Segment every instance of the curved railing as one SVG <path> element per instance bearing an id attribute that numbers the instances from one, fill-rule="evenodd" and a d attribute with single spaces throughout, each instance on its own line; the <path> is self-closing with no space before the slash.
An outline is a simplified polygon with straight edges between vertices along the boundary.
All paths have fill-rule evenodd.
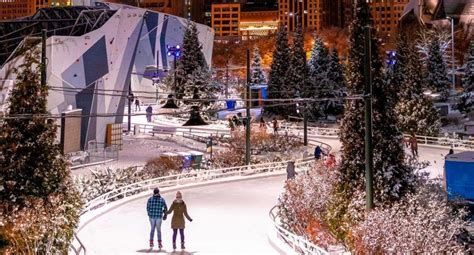
<path id="1" fill-rule="evenodd" d="M 417 141 L 419 145 L 431 145 L 443 147 L 448 149 L 452 147 L 452 148 L 467 149 L 474 149 L 474 140 L 472 139 L 465 140 L 457 138 L 449 137 L 436 137 L 416 135 Z M 326 137 L 337 138 L 340 129 L 334 128 L 326 128 L 312 127 L 308 127 L 308 134 L 312 136 L 319 136 Z M 287 130 L 290 130 L 298 135 L 301 135 L 303 131 L 303 127 L 296 125 L 291 125 L 286 127 Z M 404 136 L 405 138 L 409 138 L 411 136 L 405 133 Z"/>
<path id="2" fill-rule="evenodd" d="M 101 207 L 111 202 L 138 194 L 144 191 L 151 190 L 156 187 L 168 187 L 189 184 L 201 183 L 207 181 L 239 176 L 238 177 L 275 172 L 282 172 L 286 170 L 288 161 L 282 161 L 278 162 L 274 162 L 225 168 L 208 170 L 200 170 L 179 174 L 166 176 L 142 181 L 121 187 L 101 195 L 87 202 L 82 213 L 84 214 L 88 212 Z M 301 169 L 306 170 L 313 161 L 305 159 L 306 160 L 297 160 L 295 163 L 295 167 L 299 170 Z"/>
<path id="3" fill-rule="evenodd" d="M 115 189 L 99 196 L 87 202 L 81 214 L 86 213 L 104 206 L 111 202 L 135 195 L 145 191 L 151 190 L 158 186 L 162 188 L 188 184 L 195 184 L 213 180 L 235 177 L 243 177 L 258 174 L 262 175 L 274 172 L 285 172 L 288 161 L 282 161 L 278 162 L 274 162 L 250 165 L 232 167 L 207 170 L 198 170 L 185 173 L 161 177 L 138 182 Z M 295 168 L 299 171 L 305 171 L 309 169 L 313 161 L 310 159 L 302 159 L 295 162 Z M 310 144 L 315 145 L 319 145 L 327 154 L 332 150 L 331 146 L 325 143 L 317 141 L 313 139 L 309 139 Z M 79 249 L 71 245 L 71 249 L 77 254 L 81 254 L 81 250 L 85 255 L 86 249 L 78 237 L 74 235 L 75 240 L 79 245 Z M 284 233 L 288 236 L 295 236 L 294 240 L 299 240 L 296 235 L 279 227 L 279 232 Z M 224 133 L 223 130 L 216 130 L 219 132 Z M 297 249 L 303 249 L 301 247 Z"/>
<path id="4" fill-rule="evenodd" d="M 269 212 L 269 216 L 274 227 L 278 235 L 278 237 L 282 239 L 289 245 L 297 252 L 301 254 L 322 255 L 329 255 L 329 252 L 322 248 L 314 244 L 310 241 L 300 236 L 295 234 L 281 226 L 281 222 L 278 216 L 278 206 L 274 206 Z"/>

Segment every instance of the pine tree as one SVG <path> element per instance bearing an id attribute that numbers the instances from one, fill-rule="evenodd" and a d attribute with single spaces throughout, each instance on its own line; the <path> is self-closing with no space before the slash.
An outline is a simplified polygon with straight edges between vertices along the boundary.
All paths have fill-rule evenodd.
<path id="1" fill-rule="evenodd" d="M 434 92 L 440 94 L 440 100 L 446 100 L 449 95 L 449 86 L 450 82 L 447 76 L 446 65 L 441 52 L 440 47 L 439 40 L 435 36 L 429 46 L 427 63 L 426 64 L 426 75 L 425 80 L 427 87 L 431 89 Z"/>
<path id="2" fill-rule="evenodd" d="M 202 108 L 212 105 L 212 101 L 205 101 L 207 100 L 197 101 L 191 99 L 211 99 L 216 98 L 215 94 L 218 88 L 211 83 L 211 73 L 205 59 L 202 49 L 202 45 L 199 41 L 197 28 L 195 23 L 190 22 L 184 33 L 183 44 L 181 48 L 182 52 L 178 61 L 176 69 L 171 72 L 165 80 L 165 84 L 170 88 L 174 86 L 174 81 L 175 73 L 176 71 L 176 77 L 177 89 L 176 87 L 177 98 L 182 99 L 190 99 L 181 101 L 187 106 L 196 105 Z"/>
<path id="3" fill-rule="evenodd" d="M 474 110 L 474 41 L 471 41 L 470 46 L 470 53 L 466 64 L 466 68 L 465 75 L 463 79 L 463 91 L 460 95 L 455 106 L 455 110 L 456 109 L 463 113 L 468 113 Z"/>
<path id="4" fill-rule="evenodd" d="M 47 103 L 48 87 L 40 84 L 40 64 L 37 60 L 39 55 L 37 50 L 34 46 L 24 50 L 24 62 L 15 69 L 16 81 L 9 98 L 9 108 L 7 117 L 1 125 L 0 134 L 0 216 L 1 220 L 0 229 L 0 250 L 6 249 L 8 254 L 67 254 L 73 233 L 77 226 L 82 205 L 81 199 L 70 178 L 70 171 L 67 162 L 60 152 L 60 148 L 55 142 L 57 127 L 53 120 L 48 119 Z"/>
<path id="5" fill-rule="evenodd" d="M 305 97 L 306 93 L 303 92 L 309 90 L 307 87 L 308 81 L 308 68 L 306 58 L 306 53 L 304 49 L 304 35 L 302 30 L 301 25 L 298 25 L 294 34 L 293 42 L 293 46 L 291 52 L 291 56 L 290 65 L 287 76 L 288 80 L 286 89 L 288 97 L 297 97 L 301 96 Z M 293 115 L 297 113 L 296 105 L 290 105 L 292 106 L 286 107 L 288 115 Z"/>
<path id="6" fill-rule="evenodd" d="M 287 86 L 288 77 L 287 76 L 288 72 L 288 68 L 290 65 L 290 59 L 291 55 L 286 31 L 285 27 L 280 26 L 277 36 L 276 41 L 276 46 L 273 55 L 269 77 L 268 86 L 268 99 L 277 99 L 292 98 L 293 96 L 286 92 Z M 265 109 L 267 111 L 276 114 L 286 114 L 286 107 L 282 106 L 272 106 Z"/>
<path id="7" fill-rule="evenodd" d="M 395 98 L 383 81 L 382 65 L 378 52 L 378 42 L 372 26 L 371 50 L 372 54 L 371 64 L 372 68 L 373 102 L 373 136 L 374 168 L 374 195 L 376 204 L 387 204 L 400 198 L 410 189 L 413 178 L 413 173 L 404 163 L 404 153 L 401 133 L 397 128 L 397 120 L 393 110 L 396 102 Z M 365 193 L 364 120 L 364 104 L 362 100 L 347 100 L 344 116 L 340 132 L 340 137 L 343 149 L 342 162 L 339 168 L 341 179 L 340 189 L 350 193 L 357 190 Z M 348 94 L 363 94 L 364 82 L 364 26 L 371 23 L 370 13 L 367 3 L 359 1 L 356 16 L 351 27 L 349 58 Z"/>
<path id="8" fill-rule="evenodd" d="M 38 53 L 27 52 L 25 56 L 25 63 L 19 66 L 17 70 L 17 81 L 9 99 L 9 115 L 20 117 L 5 119 L 2 128 L 1 150 L 2 159 L 0 167 L 2 171 L 0 183 L 4 183 L 4 189 L 0 194 L 0 199 L 4 201 L 10 199 L 14 201 L 30 196 L 41 197 L 46 197 L 60 189 L 64 181 L 70 176 L 65 159 L 61 156 L 59 147 L 54 144 L 57 128 L 53 121 L 45 117 L 48 113 L 46 106 L 48 91 L 47 87 L 39 86 L 39 64 L 36 58 Z"/>
<path id="9" fill-rule="evenodd" d="M 329 52 L 327 48 L 319 37 L 315 36 L 315 42 L 312 48 L 311 55 L 309 62 L 309 72 L 310 80 L 309 78 L 310 88 L 304 91 L 305 97 L 310 98 L 323 98 L 327 97 L 332 91 L 330 87 L 332 85 L 328 78 L 329 65 L 330 63 Z M 310 111 L 313 117 L 318 117 L 323 116 L 327 109 L 327 102 L 316 102 L 311 104 Z"/>
<path id="10" fill-rule="evenodd" d="M 336 115 L 343 112 L 343 91 L 346 87 L 346 83 L 343 66 L 340 63 L 339 57 L 337 51 L 334 49 L 330 55 L 329 62 L 329 66 L 327 74 L 327 78 L 329 83 L 330 90 L 330 94 L 327 96 L 334 98 L 334 101 L 328 101 L 325 106 L 326 114 L 332 114 Z"/>
<path id="11" fill-rule="evenodd" d="M 470 44 L 470 53 L 466 64 L 466 68 L 465 75 L 463 79 L 463 84 L 464 92 L 473 92 L 474 90 L 474 39 Z"/>
<path id="12" fill-rule="evenodd" d="M 438 113 L 434 107 L 432 101 L 423 95 L 423 75 L 419 70 L 421 63 L 419 54 L 415 49 L 414 45 L 409 43 L 406 37 L 403 36 L 398 39 L 397 58 L 394 67 L 394 77 L 387 86 L 398 88 L 398 102 L 395 109 L 396 114 L 398 118 L 398 126 L 401 131 L 408 134 L 417 133 L 415 134 L 430 136 L 435 136 L 439 133 L 440 123 Z"/>
<path id="13" fill-rule="evenodd" d="M 254 84 L 264 84 L 265 82 L 265 78 L 261 65 L 261 61 L 262 61 L 258 47 L 255 47 L 253 53 L 253 60 L 251 64 L 251 83 Z"/>

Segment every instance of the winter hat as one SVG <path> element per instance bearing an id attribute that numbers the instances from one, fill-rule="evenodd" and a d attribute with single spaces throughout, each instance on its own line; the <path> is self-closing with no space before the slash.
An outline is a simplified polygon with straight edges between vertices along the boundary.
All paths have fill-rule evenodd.
<path id="1" fill-rule="evenodd" d="M 159 192 L 159 188 L 155 188 L 153 191 L 154 196 L 155 195 L 158 195 L 160 191 Z"/>

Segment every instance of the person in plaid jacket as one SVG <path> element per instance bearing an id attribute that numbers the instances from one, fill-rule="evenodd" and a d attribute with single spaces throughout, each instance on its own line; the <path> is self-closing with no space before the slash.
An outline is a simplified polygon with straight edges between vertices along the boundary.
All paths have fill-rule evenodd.
<path id="1" fill-rule="evenodd" d="M 161 229 L 162 220 L 166 220 L 167 205 L 164 199 L 160 196 L 159 189 L 155 188 L 153 192 L 153 196 L 148 199 L 147 206 L 147 214 L 148 214 L 151 227 L 150 236 L 149 243 L 150 241 L 150 248 L 154 247 L 153 241 L 155 229 L 156 227 L 157 232 L 158 246 L 161 250 L 162 246 Z"/>

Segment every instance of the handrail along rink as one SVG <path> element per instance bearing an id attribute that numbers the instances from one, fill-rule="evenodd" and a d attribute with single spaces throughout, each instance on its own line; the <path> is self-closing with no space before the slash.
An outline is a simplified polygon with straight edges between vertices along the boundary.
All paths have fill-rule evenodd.
<path id="1" fill-rule="evenodd" d="M 306 239 L 301 236 L 295 234 L 281 226 L 281 222 L 278 216 L 278 207 L 276 204 L 269 212 L 269 216 L 274 228 L 275 228 L 278 235 L 281 238 L 289 245 L 291 246 L 293 250 L 301 254 L 322 255 L 328 255 L 331 254 L 322 248 L 317 246 L 310 241 Z"/>
<path id="2" fill-rule="evenodd" d="M 138 182 L 115 189 L 104 194 L 87 202 L 82 213 L 83 214 L 103 206 L 111 202 L 137 194 L 146 191 L 151 190 L 157 186 L 164 187 L 168 187 L 196 183 L 200 183 L 212 180 L 221 179 L 237 176 L 248 176 L 258 174 L 262 174 L 274 172 L 281 172 L 286 171 L 287 163 L 290 161 L 283 161 L 279 162 L 274 162 L 250 165 L 232 167 L 208 170 L 202 170 L 192 171 L 185 173 L 165 176 Z M 297 160 L 295 163 L 296 168 L 300 171 L 305 171 L 312 165 L 312 161 L 307 159 Z"/>

